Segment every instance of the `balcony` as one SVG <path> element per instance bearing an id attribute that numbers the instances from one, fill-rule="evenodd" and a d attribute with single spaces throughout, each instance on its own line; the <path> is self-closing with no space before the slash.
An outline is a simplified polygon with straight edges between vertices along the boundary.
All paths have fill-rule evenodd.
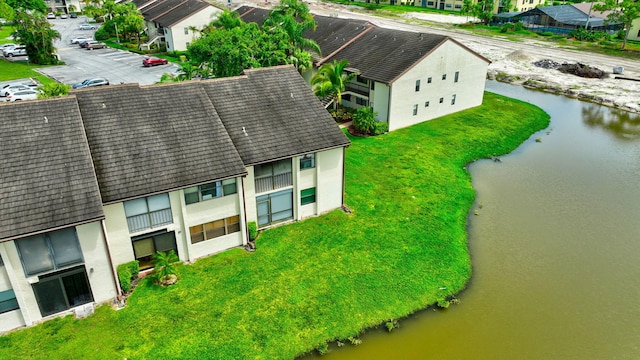
<path id="1" fill-rule="evenodd" d="M 255 180 L 256 193 L 260 193 L 269 191 L 289 186 L 292 186 L 292 172 L 287 172 L 285 173 L 276 174 L 272 176 L 256 177 Z"/>
<path id="2" fill-rule="evenodd" d="M 128 227 L 130 232 L 135 232 L 147 229 L 166 224 L 169 224 L 173 222 L 172 214 L 171 209 L 161 209 L 163 210 L 154 211 L 138 215 L 131 216 L 127 218 Z"/>
<path id="3" fill-rule="evenodd" d="M 351 92 L 368 97 L 369 95 L 369 87 L 367 84 L 363 84 L 355 82 L 350 82 L 346 87 L 345 92 Z"/>

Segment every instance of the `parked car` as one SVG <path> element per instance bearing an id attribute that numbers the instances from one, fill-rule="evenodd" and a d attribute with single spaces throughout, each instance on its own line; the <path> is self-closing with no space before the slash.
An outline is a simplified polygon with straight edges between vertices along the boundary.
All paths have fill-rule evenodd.
<path id="1" fill-rule="evenodd" d="M 82 23 L 84 24 L 80 24 L 79 27 L 80 30 L 95 30 L 97 27 L 94 25 L 86 23 Z"/>
<path id="2" fill-rule="evenodd" d="M 68 17 L 68 15 L 64 13 L 60 15 L 60 19 L 67 19 Z"/>
<path id="3" fill-rule="evenodd" d="M 14 83 L 15 84 L 10 84 L 3 86 L 0 90 L 0 95 L 1 97 L 5 97 L 11 92 L 19 90 L 34 89 L 36 88 L 36 84 L 32 84 Z"/>
<path id="4" fill-rule="evenodd" d="M 75 89 L 90 87 L 102 86 L 110 84 L 108 80 L 105 78 L 88 78 L 83 81 L 83 82 L 76 84 L 73 85 L 72 88 Z"/>
<path id="5" fill-rule="evenodd" d="M 144 57 L 142 63 L 144 67 L 148 67 L 158 65 L 164 65 L 168 64 L 168 60 L 160 58 L 154 57 Z"/>
<path id="6" fill-rule="evenodd" d="M 83 48 L 87 48 L 90 45 L 95 43 L 99 43 L 99 41 L 91 39 L 92 40 L 83 41 L 79 42 L 79 46 Z"/>
<path id="7" fill-rule="evenodd" d="M 53 13 L 48 13 L 47 15 L 47 19 L 56 19 L 56 15 Z"/>
<path id="8" fill-rule="evenodd" d="M 80 44 L 80 42 L 92 41 L 94 39 L 87 37 L 83 36 L 79 36 L 79 37 L 72 38 L 70 41 L 71 44 Z"/>
<path id="9" fill-rule="evenodd" d="M 27 55 L 26 48 L 23 46 L 18 46 L 7 49 L 3 49 L 3 56 L 7 57 L 20 56 L 25 56 Z"/>
<path id="10" fill-rule="evenodd" d="M 29 88 L 27 89 L 23 89 L 10 92 L 6 97 L 5 101 L 10 102 L 25 100 L 33 100 L 38 99 L 39 90 L 35 89 Z"/>
<path id="11" fill-rule="evenodd" d="M 77 14 L 75 13 L 71 13 L 70 16 L 70 18 L 77 18 Z"/>
<path id="12" fill-rule="evenodd" d="M 5 49 L 9 50 L 7 49 L 15 47 L 18 45 L 11 43 L 7 43 L 9 44 L 4 44 L 0 45 L 0 51 L 4 51 Z"/>
<path id="13" fill-rule="evenodd" d="M 90 41 L 88 42 L 87 42 L 85 47 L 87 50 L 102 49 L 107 48 L 107 45 L 103 42 L 94 41 Z"/>

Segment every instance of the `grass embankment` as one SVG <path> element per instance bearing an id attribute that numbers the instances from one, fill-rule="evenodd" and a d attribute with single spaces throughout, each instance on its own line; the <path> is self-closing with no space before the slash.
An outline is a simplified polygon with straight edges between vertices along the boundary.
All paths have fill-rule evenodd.
<path id="1" fill-rule="evenodd" d="M 41 65 L 30 65 L 25 62 L 14 62 L 8 61 L 3 58 L 0 58 L 0 82 L 8 81 L 13 80 L 25 78 L 33 78 L 38 80 L 42 84 L 55 83 L 55 81 L 33 70 L 38 67 L 44 67 Z"/>
<path id="2" fill-rule="evenodd" d="M 377 325 L 391 318 L 401 318 L 464 288 L 472 273 L 466 238 L 466 218 L 475 196 L 465 165 L 476 159 L 510 152 L 536 131 L 548 126 L 548 116 L 540 109 L 528 104 L 487 93 L 483 106 L 377 137 L 353 138 L 346 157 L 346 202 L 354 212 L 350 215 L 337 210 L 323 216 L 265 231 L 258 239 L 255 254 L 236 249 L 179 268 L 180 282 L 166 289 L 142 282 L 129 299 L 127 307 L 117 312 L 103 305 L 92 317 L 78 321 L 70 317 L 57 319 L 0 337 L 0 359 L 46 358 L 51 359 L 265 359 L 290 358 L 323 345 L 326 341 L 356 336 L 365 328 Z"/>

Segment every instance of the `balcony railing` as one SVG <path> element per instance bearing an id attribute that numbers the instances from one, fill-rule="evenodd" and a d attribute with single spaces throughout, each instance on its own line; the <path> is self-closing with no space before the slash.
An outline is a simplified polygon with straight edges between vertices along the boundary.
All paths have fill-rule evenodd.
<path id="1" fill-rule="evenodd" d="M 160 210 L 151 212 L 133 216 L 127 218 L 128 227 L 130 232 L 136 232 L 142 230 L 147 229 L 166 224 L 169 224 L 173 222 L 171 209 L 164 209 Z"/>
<path id="2" fill-rule="evenodd" d="M 255 180 L 256 193 L 260 193 L 285 187 L 292 185 L 292 172 L 286 172 L 288 173 L 275 174 L 277 175 L 257 178 Z"/>
<path id="3" fill-rule="evenodd" d="M 349 91 L 362 95 L 369 96 L 369 86 L 365 84 L 355 83 L 357 82 L 350 82 L 346 87 L 345 91 Z"/>

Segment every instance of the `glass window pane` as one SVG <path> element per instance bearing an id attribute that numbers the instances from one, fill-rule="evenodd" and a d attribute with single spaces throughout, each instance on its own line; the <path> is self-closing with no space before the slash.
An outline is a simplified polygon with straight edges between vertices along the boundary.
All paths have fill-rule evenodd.
<path id="1" fill-rule="evenodd" d="M 50 315 L 68 309 L 68 307 L 59 277 L 53 277 L 55 278 L 42 279 L 37 283 L 33 284 L 33 288 L 42 316 Z"/>
<path id="2" fill-rule="evenodd" d="M 291 189 L 286 191 L 271 194 L 271 212 L 274 213 L 282 211 L 289 209 L 292 209 L 292 193 Z"/>
<path id="3" fill-rule="evenodd" d="M 236 183 L 236 179 L 235 178 L 233 179 L 229 179 L 222 181 L 223 189 L 223 193 L 226 197 L 226 195 L 235 194 L 237 191 Z"/>
<path id="4" fill-rule="evenodd" d="M 206 236 L 205 234 L 206 239 L 209 239 L 225 235 L 224 220 L 216 220 L 216 221 L 205 224 L 205 230 Z"/>
<path id="5" fill-rule="evenodd" d="M 200 188 L 202 199 L 202 200 L 206 200 L 222 196 L 222 190 L 221 183 L 219 182 L 203 185 Z"/>
<path id="6" fill-rule="evenodd" d="M 137 240 L 133 242 L 134 254 L 136 259 L 141 258 L 146 256 L 150 256 L 155 253 L 154 245 L 153 240 L 150 236 L 150 238 L 144 238 L 146 239 Z"/>
<path id="7" fill-rule="evenodd" d="M 189 204 L 196 203 L 199 201 L 198 192 L 198 187 L 193 187 L 185 189 L 184 190 L 185 203 L 188 205 Z"/>
<path id="8" fill-rule="evenodd" d="M 154 236 L 155 240 L 156 251 L 167 252 L 174 250 L 177 255 L 177 250 L 174 232 L 169 232 Z"/>
<path id="9" fill-rule="evenodd" d="M 273 163 L 274 173 L 274 175 L 286 173 L 288 173 L 292 171 L 292 166 L 291 159 L 284 159 Z"/>
<path id="10" fill-rule="evenodd" d="M 257 205 L 257 215 L 260 216 L 268 215 L 269 213 L 269 203 L 267 202 L 258 202 Z"/>
<path id="11" fill-rule="evenodd" d="M 0 314 L 20 308 L 19 307 L 13 288 L 5 291 L 0 292 Z"/>
<path id="12" fill-rule="evenodd" d="M 239 222 L 239 216 L 233 216 L 226 219 L 227 227 L 227 234 L 228 234 L 240 231 Z"/>
<path id="13" fill-rule="evenodd" d="M 254 166 L 254 177 L 272 176 L 272 168 L 271 164 L 260 164 L 262 165 L 258 165 Z"/>
<path id="14" fill-rule="evenodd" d="M 15 242 L 17 246 L 21 256 L 25 271 L 27 276 L 55 269 L 51 258 L 48 246 L 43 235 L 40 235 L 18 240 Z"/>
<path id="15" fill-rule="evenodd" d="M 93 297 L 92 296 L 86 273 L 83 268 L 83 270 L 74 274 L 62 277 L 62 280 L 66 296 L 70 307 L 78 306 L 93 301 Z"/>
<path id="16" fill-rule="evenodd" d="M 146 199 L 142 198 L 143 199 L 137 199 L 124 202 L 125 213 L 127 217 L 143 214 L 148 212 L 147 206 Z"/>
<path id="17" fill-rule="evenodd" d="M 49 233 L 48 233 L 53 253 L 54 261 L 57 268 L 76 263 L 82 262 L 83 258 L 82 253 L 76 233 L 74 228 L 69 228 Z"/>
<path id="18" fill-rule="evenodd" d="M 269 216 L 267 215 L 265 216 L 258 216 L 258 225 L 260 226 L 264 225 L 269 224 Z"/>
<path id="19" fill-rule="evenodd" d="M 147 198 L 149 209 L 150 212 L 165 209 L 169 209 L 170 207 L 170 203 L 168 194 L 164 193 L 166 194 L 162 194 L 151 196 Z"/>

